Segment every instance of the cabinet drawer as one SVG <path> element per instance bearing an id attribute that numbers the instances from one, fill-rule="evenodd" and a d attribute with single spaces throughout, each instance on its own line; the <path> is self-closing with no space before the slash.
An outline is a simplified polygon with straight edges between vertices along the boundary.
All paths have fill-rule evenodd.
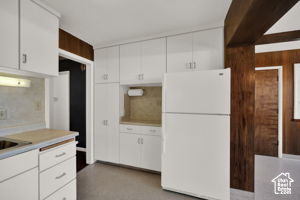
<path id="1" fill-rule="evenodd" d="M 120 132 L 125 133 L 140 133 L 140 126 L 130 125 L 120 125 Z"/>
<path id="2" fill-rule="evenodd" d="M 74 157 L 56 166 L 45 171 L 40 174 L 40 196 L 42 200 L 57 190 L 61 188 L 69 182 L 76 178 L 76 157 Z"/>
<path id="3" fill-rule="evenodd" d="M 76 180 L 73 180 L 72 182 L 65 186 L 61 189 L 56 192 L 49 197 L 45 199 L 47 200 L 76 200 L 77 196 L 76 191 Z"/>
<path id="4" fill-rule="evenodd" d="M 161 127 L 148 126 L 144 126 L 128 125 L 120 125 L 120 132 L 125 133 L 133 133 L 137 134 L 154 135 L 161 135 Z"/>
<path id="5" fill-rule="evenodd" d="M 141 134 L 152 135 L 156 135 L 160 136 L 161 134 L 161 127 L 156 127 L 146 126 L 142 126 L 141 128 L 141 132 L 140 132 Z"/>
<path id="6" fill-rule="evenodd" d="M 72 142 L 65 145 L 52 149 L 40 153 L 40 161 L 39 159 L 40 165 L 40 171 L 42 171 L 55 165 L 63 161 L 76 155 L 76 143 L 74 142 Z"/>
<path id="7" fill-rule="evenodd" d="M 30 169 L 34 168 L 38 166 L 38 150 L 34 150 L 32 151 L 31 151 L 14 156 L 1 160 L 0 161 L 0 182 L 2 182 L 4 180 L 19 174 Z"/>

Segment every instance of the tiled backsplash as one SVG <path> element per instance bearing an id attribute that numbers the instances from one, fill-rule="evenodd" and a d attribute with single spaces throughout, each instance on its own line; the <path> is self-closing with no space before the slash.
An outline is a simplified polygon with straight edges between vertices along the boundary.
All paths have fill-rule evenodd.
<path id="1" fill-rule="evenodd" d="M 138 87 L 139 89 L 143 89 L 145 95 L 136 97 L 129 97 L 126 93 L 124 99 L 125 115 L 122 119 L 122 121 L 144 122 L 156 123 L 160 124 L 161 122 L 162 106 L 162 88 L 160 87 Z"/>
<path id="2" fill-rule="evenodd" d="M 22 77 L 22 78 L 31 80 L 31 87 L 27 88 L 16 87 L 12 87 L 0 86 L 0 109 L 6 111 L 7 117 L 5 120 L 0 120 L 0 129 L 8 128 L 12 127 L 21 126 L 25 126 L 33 124 L 38 124 L 45 123 L 45 84 L 44 79 L 35 78 L 27 77 Z"/>

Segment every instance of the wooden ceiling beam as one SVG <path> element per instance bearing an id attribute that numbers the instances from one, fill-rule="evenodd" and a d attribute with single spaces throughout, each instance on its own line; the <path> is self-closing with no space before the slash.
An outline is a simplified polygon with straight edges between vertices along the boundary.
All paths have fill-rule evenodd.
<path id="1" fill-rule="evenodd" d="M 262 37 L 265 32 L 270 28 L 300 0 L 233 0 L 226 17 L 225 22 L 225 45 L 231 47 L 241 45 L 250 44 L 254 44 L 258 39 Z"/>
<path id="2" fill-rule="evenodd" d="M 299 41 L 300 39 L 300 30 L 296 30 L 296 31 L 283 32 L 279 33 L 269 34 L 264 35 L 259 39 L 257 40 L 255 44 L 257 45 L 266 44 L 277 43 L 282 42 Z"/>

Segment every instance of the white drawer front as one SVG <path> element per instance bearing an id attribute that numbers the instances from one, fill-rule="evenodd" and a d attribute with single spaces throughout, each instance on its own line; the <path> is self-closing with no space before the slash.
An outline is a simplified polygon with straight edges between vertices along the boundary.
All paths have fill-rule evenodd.
<path id="1" fill-rule="evenodd" d="M 56 166 L 45 171 L 40 174 L 40 195 L 41 199 L 43 199 L 62 187 L 75 178 L 76 178 L 76 157 L 74 157 Z"/>
<path id="2" fill-rule="evenodd" d="M 55 165 L 63 161 L 76 155 L 76 143 L 74 142 L 67 144 L 60 147 L 56 148 L 43 152 L 40 153 L 40 171 L 42 171 Z"/>
<path id="3" fill-rule="evenodd" d="M 152 135 L 156 135 L 160 136 L 161 134 L 161 127 L 156 127 L 146 126 L 142 126 L 141 130 L 141 134 Z"/>
<path id="4" fill-rule="evenodd" d="M 1 160 L 0 161 L 0 182 L 2 182 L 4 180 L 19 174 L 23 172 L 38 166 L 38 150 L 35 150 L 31 151 L 14 156 Z"/>
<path id="5" fill-rule="evenodd" d="M 46 199 L 47 200 L 75 200 L 77 199 L 76 186 L 76 180 L 73 180 L 72 182 L 65 186 L 61 189 L 59 190 L 55 193 Z"/>
<path id="6" fill-rule="evenodd" d="M 130 125 L 120 125 L 120 132 L 127 133 L 140 133 L 140 126 Z"/>

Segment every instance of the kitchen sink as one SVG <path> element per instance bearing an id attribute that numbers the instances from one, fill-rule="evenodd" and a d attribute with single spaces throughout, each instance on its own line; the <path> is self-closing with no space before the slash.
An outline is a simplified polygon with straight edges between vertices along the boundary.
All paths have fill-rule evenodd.
<path id="1" fill-rule="evenodd" d="M 15 147 L 19 147 L 31 144 L 30 142 L 23 141 L 10 139 L 6 138 L 1 138 L 0 136 L 0 151 L 3 150 Z"/>

